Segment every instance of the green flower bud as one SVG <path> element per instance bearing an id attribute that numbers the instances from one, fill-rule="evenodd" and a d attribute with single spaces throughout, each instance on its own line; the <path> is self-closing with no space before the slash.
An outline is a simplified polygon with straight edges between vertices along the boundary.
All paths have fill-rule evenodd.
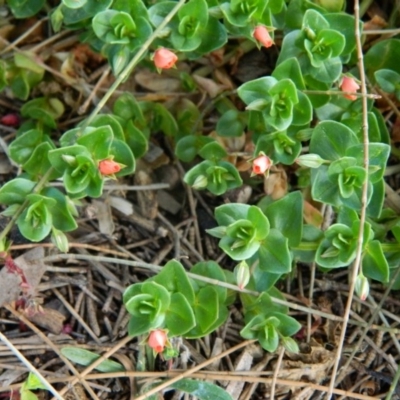
<path id="1" fill-rule="evenodd" d="M 299 156 L 296 160 L 296 163 L 300 165 L 301 166 L 311 168 L 319 168 L 320 166 L 326 162 L 327 161 L 323 159 L 317 154 L 305 154 L 307 155 L 303 155 Z"/>
<path id="2" fill-rule="evenodd" d="M 286 351 L 293 353 L 297 353 L 299 352 L 299 348 L 297 342 L 293 339 L 290 337 L 281 337 L 281 342 L 282 346 L 286 349 Z"/>
<path id="3" fill-rule="evenodd" d="M 73 167 L 76 166 L 77 162 L 76 163 L 76 158 L 74 156 L 68 155 L 63 155 L 61 156 L 63 160 L 71 166 Z"/>
<path id="4" fill-rule="evenodd" d="M 61 231 L 53 227 L 52 230 L 51 240 L 52 242 L 61 252 L 66 253 L 69 251 L 69 244 L 68 239 L 65 234 Z"/>
<path id="5" fill-rule="evenodd" d="M 242 290 L 248 283 L 250 279 L 250 270 L 248 265 L 246 261 L 242 261 L 235 267 L 234 272 L 236 283 L 240 290 Z"/>
<path id="6" fill-rule="evenodd" d="M 207 177 L 204 175 L 199 175 L 195 180 L 193 184 L 192 183 L 192 188 L 197 190 L 201 189 L 205 189 L 203 188 L 207 187 L 208 181 Z"/>
<path id="7" fill-rule="evenodd" d="M 357 276 L 355 286 L 355 291 L 359 297 L 361 301 L 365 301 L 368 296 L 369 292 L 369 282 L 367 278 L 361 273 Z"/>

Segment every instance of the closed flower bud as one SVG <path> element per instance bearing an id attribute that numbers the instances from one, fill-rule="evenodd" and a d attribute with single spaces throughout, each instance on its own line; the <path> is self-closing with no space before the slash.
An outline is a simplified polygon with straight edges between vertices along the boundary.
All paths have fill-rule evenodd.
<path id="1" fill-rule="evenodd" d="M 359 297 L 361 301 L 365 301 L 368 296 L 369 292 L 369 282 L 367 278 L 361 273 L 357 276 L 355 286 L 355 291 Z"/>
<path id="2" fill-rule="evenodd" d="M 155 51 L 153 58 L 154 63 L 157 69 L 169 69 L 173 67 L 178 59 L 178 57 L 171 51 L 165 48 L 160 48 Z"/>
<path id="3" fill-rule="evenodd" d="M 234 272 L 236 283 L 240 290 L 242 290 L 248 283 L 250 279 L 250 270 L 248 265 L 246 261 L 242 261 L 235 267 Z"/>
<path id="4" fill-rule="evenodd" d="M 20 119 L 18 115 L 13 113 L 8 113 L 10 114 L 7 114 L 2 117 L 1 116 L 0 122 L 1 124 L 12 127 L 18 127 L 20 123 Z"/>
<path id="5" fill-rule="evenodd" d="M 61 156 L 63 160 L 71 166 L 73 167 L 76 166 L 77 162 L 76 163 L 76 159 L 75 157 L 70 155 L 65 155 L 65 154 Z"/>
<path id="6" fill-rule="evenodd" d="M 254 29 L 253 33 L 253 37 L 263 46 L 267 48 L 271 47 L 274 43 L 274 42 L 270 35 L 268 30 L 265 26 L 261 25 L 259 25 Z"/>
<path id="7" fill-rule="evenodd" d="M 357 83 L 354 78 L 346 76 L 344 76 L 341 83 L 340 87 L 342 91 L 347 92 L 351 92 L 355 93 L 360 87 Z M 348 94 L 344 94 L 344 97 L 348 99 L 353 101 L 357 99 L 357 95 Z"/>
<path id="8" fill-rule="evenodd" d="M 252 175 L 260 175 L 264 174 L 269 171 L 273 163 L 271 159 L 267 156 L 266 155 L 261 153 L 261 155 L 255 159 L 253 161 Z"/>
<path id="9" fill-rule="evenodd" d="M 121 169 L 121 164 L 118 163 L 110 159 L 106 159 L 99 162 L 98 168 L 102 176 L 103 175 L 112 175 L 120 171 Z"/>
<path id="10" fill-rule="evenodd" d="M 311 168 L 318 168 L 323 164 L 325 163 L 325 160 L 320 157 L 319 155 L 315 154 L 305 154 L 307 155 L 303 155 L 299 156 L 296 160 L 296 163 L 300 165 L 301 166 Z"/>
<path id="11" fill-rule="evenodd" d="M 281 339 L 281 343 L 285 349 L 289 352 L 294 353 L 299 353 L 299 347 L 296 341 L 290 337 L 282 337 Z"/>
<path id="12" fill-rule="evenodd" d="M 69 249 L 69 244 L 68 239 L 65 234 L 61 231 L 53 227 L 52 230 L 51 240 L 54 245 L 63 253 L 67 253 Z"/>
<path id="13" fill-rule="evenodd" d="M 199 190 L 200 189 L 204 189 L 206 186 L 207 188 L 208 181 L 207 177 L 204 175 L 199 175 L 195 180 L 192 186 L 195 189 Z"/>
<path id="14" fill-rule="evenodd" d="M 166 331 L 161 329 L 156 329 L 158 330 L 151 331 L 151 332 L 148 339 L 148 345 L 157 353 L 163 352 L 165 347 L 167 343 L 167 335 Z"/>

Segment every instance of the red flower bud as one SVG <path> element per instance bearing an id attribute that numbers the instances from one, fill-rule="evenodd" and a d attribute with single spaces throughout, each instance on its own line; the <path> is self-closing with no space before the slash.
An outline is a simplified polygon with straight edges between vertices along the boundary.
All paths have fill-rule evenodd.
<path id="1" fill-rule="evenodd" d="M 266 172 L 270 169 L 272 165 L 272 161 L 268 156 L 264 155 L 260 155 L 260 156 L 253 160 L 253 171 L 252 169 L 253 174 L 260 175 L 264 174 Z"/>
<path id="2" fill-rule="evenodd" d="M 160 48 L 155 51 L 153 58 L 154 63 L 157 69 L 169 69 L 173 67 L 178 59 L 178 57 L 171 51 L 165 48 Z"/>
<path id="3" fill-rule="evenodd" d="M 105 159 L 105 160 L 100 161 L 98 166 L 99 170 L 102 175 L 111 175 L 116 173 L 120 171 L 122 166 L 118 163 L 114 161 L 109 159 Z"/>
<path id="4" fill-rule="evenodd" d="M 271 47 L 274 43 L 274 42 L 269 33 L 269 32 L 265 26 L 259 25 L 254 29 L 253 33 L 253 37 L 260 43 L 265 47 L 267 48 Z"/>
<path id="5" fill-rule="evenodd" d="M 14 127 L 18 127 L 20 123 L 20 119 L 18 115 L 16 114 L 10 113 L 5 115 L 0 119 L 0 123 L 7 126 Z"/>
<path id="6" fill-rule="evenodd" d="M 340 87 L 342 91 L 347 92 L 357 92 L 357 90 L 361 88 L 360 87 L 357 83 L 354 78 L 346 76 L 344 76 Z M 344 97 L 348 99 L 353 101 L 357 99 L 357 95 L 348 94 L 344 94 Z"/>
<path id="7" fill-rule="evenodd" d="M 152 331 L 151 332 L 148 339 L 148 345 L 157 353 L 163 352 L 165 346 L 167 342 L 167 335 L 165 331 L 160 329 Z"/>

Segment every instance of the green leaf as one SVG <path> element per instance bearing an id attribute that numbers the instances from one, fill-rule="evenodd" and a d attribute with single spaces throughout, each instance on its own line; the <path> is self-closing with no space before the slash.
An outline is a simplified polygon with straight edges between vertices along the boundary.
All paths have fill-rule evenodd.
<path id="1" fill-rule="evenodd" d="M 369 166 L 371 171 L 369 175 L 369 179 L 371 183 L 375 183 L 383 178 L 386 166 L 387 161 L 390 154 L 390 146 L 386 144 L 382 143 L 371 143 L 368 145 L 369 153 Z M 364 144 L 360 144 L 355 146 L 350 147 L 345 155 L 356 158 L 358 165 L 362 165 L 364 157 Z"/>
<path id="2" fill-rule="evenodd" d="M 196 299 L 193 308 L 195 316 L 196 321 L 196 325 L 199 327 L 200 331 L 205 333 L 209 328 L 218 319 L 219 309 L 218 295 L 214 287 L 210 286 L 202 287 L 196 295 Z"/>
<path id="3" fill-rule="evenodd" d="M 47 187 L 42 192 L 43 195 L 53 199 L 57 202 L 53 206 L 49 206 L 49 210 L 52 215 L 53 226 L 58 229 L 64 232 L 74 231 L 78 226 L 71 212 L 71 210 L 66 197 L 62 192 L 55 188 Z"/>
<path id="4" fill-rule="evenodd" d="M 28 161 L 32 154 L 35 149 L 42 143 L 44 134 L 43 132 L 36 129 L 31 129 L 23 133 L 14 140 L 9 146 L 10 156 L 15 162 L 19 164 L 23 164 Z"/>
<path id="5" fill-rule="evenodd" d="M 298 62 L 297 58 L 293 57 L 294 58 L 289 58 L 284 61 L 275 68 L 272 74 L 272 76 L 278 80 L 285 79 L 289 77 L 295 85 L 298 90 L 305 90 L 305 85 L 304 81 L 299 62 Z"/>
<path id="6" fill-rule="evenodd" d="M 214 384 L 197 380 L 187 379 L 183 379 L 174 383 L 171 387 L 178 390 L 188 393 L 195 397 L 199 398 L 201 400 L 211 400 L 209 399 L 218 400 L 232 400 L 232 397 L 223 389 Z"/>
<path id="7" fill-rule="evenodd" d="M 64 23 L 67 25 L 72 25 L 90 18 L 104 10 L 108 8 L 111 4 L 113 0 L 88 0 L 83 7 L 75 8 L 69 8 L 62 4 L 60 8 L 62 14 L 64 18 Z"/>
<path id="8" fill-rule="evenodd" d="M 165 323 L 171 337 L 176 336 L 182 336 L 191 329 L 195 327 L 196 323 L 195 316 L 193 310 L 189 304 L 187 298 L 180 293 L 173 293 L 171 296 L 171 301 L 170 306 L 166 314 Z"/>
<path id="9" fill-rule="evenodd" d="M 73 9 L 82 7 L 89 1 L 87 0 L 62 0 L 62 4 L 63 4 L 67 7 Z"/>
<path id="10" fill-rule="evenodd" d="M 255 206 L 250 206 L 248 211 L 247 218 L 253 225 L 255 229 L 255 240 L 263 240 L 269 234 L 270 226 L 268 219 L 262 212 L 259 207 Z"/>
<path id="11" fill-rule="evenodd" d="M 333 161 L 346 155 L 346 153 L 349 147 L 359 144 L 359 142 L 354 132 L 344 125 L 338 122 L 332 121 L 321 121 L 314 130 L 311 140 L 309 152 L 320 155 L 324 159 Z"/>
<path id="12" fill-rule="evenodd" d="M 191 268 L 190 272 L 194 274 L 209 278 L 215 280 L 215 281 L 226 282 L 225 272 L 216 262 L 212 261 L 208 261 L 206 262 L 201 262 L 197 263 Z M 214 288 L 218 296 L 218 300 L 220 304 L 225 303 L 227 298 L 227 289 L 222 286 L 215 285 Z M 210 284 L 197 280 L 195 280 L 196 286 L 201 288 Z"/>
<path id="13" fill-rule="evenodd" d="M 226 204 L 219 206 L 215 209 L 215 217 L 217 221 L 220 226 L 227 226 L 235 222 L 240 219 L 246 219 L 250 206 L 246 204 L 233 203 L 231 204 Z"/>
<path id="14" fill-rule="evenodd" d="M 20 178 L 16 178 L 4 184 L 0 189 L 0 203 L 6 205 L 21 204 L 26 200 L 26 196 L 32 192 L 36 184 L 28 179 Z"/>
<path id="15" fill-rule="evenodd" d="M 227 156 L 227 153 L 225 149 L 216 141 L 212 141 L 212 142 L 206 144 L 200 149 L 199 154 L 201 157 L 207 160 L 215 161 L 216 162 L 223 158 Z"/>
<path id="16" fill-rule="evenodd" d="M 282 336 L 291 336 L 297 333 L 301 328 L 301 324 L 295 319 L 294 318 L 284 314 L 280 312 L 272 312 L 270 315 L 275 317 L 279 319 L 280 323 L 277 329 Z"/>
<path id="17" fill-rule="evenodd" d="M 183 295 L 188 301 L 191 305 L 193 303 L 195 298 L 193 288 L 188 277 L 187 276 L 186 272 L 181 263 L 176 260 L 170 260 L 153 279 L 153 281 L 165 287 L 169 292 L 174 293 L 179 293 Z"/>
<path id="18" fill-rule="evenodd" d="M 89 366 L 101 356 L 91 351 L 77 347 L 68 347 L 70 346 L 61 348 L 61 354 L 71 361 L 77 364 L 85 366 Z M 125 371 L 125 368 L 119 363 L 112 360 L 106 359 L 99 364 L 95 369 L 102 372 L 106 373 L 119 372 Z"/>
<path id="19" fill-rule="evenodd" d="M 106 125 L 93 130 L 89 133 L 83 135 L 77 140 L 77 144 L 85 147 L 89 151 L 92 156 L 94 160 L 100 161 L 108 157 L 109 155 L 111 145 L 113 138 L 113 132 L 111 126 Z"/>
<path id="20" fill-rule="evenodd" d="M 214 141 L 214 139 L 206 136 L 194 135 L 189 135 L 191 136 L 186 136 L 180 139 L 177 143 L 175 150 L 176 155 L 181 161 L 188 162 L 192 161 L 199 152 L 201 148 L 205 146 L 205 145 Z"/>
<path id="21" fill-rule="evenodd" d="M 217 123 L 216 129 L 218 136 L 229 137 L 238 137 L 243 135 L 246 123 L 243 118 L 243 114 L 236 110 L 232 109 L 224 113 L 219 119 Z"/>
<path id="22" fill-rule="evenodd" d="M 292 262 L 288 246 L 288 239 L 282 235 L 282 233 L 276 229 L 271 229 L 269 235 L 262 242 L 258 252 L 260 269 L 269 272 L 277 274 L 282 274 L 290 272 L 292 268 L 291 264 Z"/>
<path id="23" fill-rule="evenodd" d="M 392 38 L 390 39 L 380 41 L 370 48 L 368 52 L 365 55 L 364 60 L 366 68 L 369 78 L 374 82 L 374 74 L 376 70 L 386 69 L 394 71 L 400 74 L 400 66 L 398 61 L 400 58 L 400 40 Z"/>
<path id="24" fill-rule="evenodd" d="M 126 143 L 129 147 L 133 154 L 134 158 L 139 158 L 143 156 L 147 153 L 148 149 L 148 141 L 146 137 L 141 130 L 136 127 L 132 121 L 128 121 L 124 128 L 124 134 Z"/>
<path id="25" fill-rule="evenodd" d="M 107 128 L 107 129 L 111 128 L 114 139 L 124 140 L 124 133 L 121 124 L 120 118 L 110 114 L 100 114 L 95 117 L 90 123 L 90 127 L 99 128 Z"/>
<path id="26" fill-rule="evenodd" d="M 22 387 L 20 391 L 20 400 L 38 400 L 38 397 L 34 393 L 29 390 L 25 389 Z"/>
<path id="27" fill-rule="evenodd" d="M 125 167 L 115 174 L 117 178 L 120 177 L 132 174 L 135 170 L 136 166 L 136 162 L 132 152 L 130 148 L 124 141 L 115 139 L 111 142 L 110 155 L 114 156 L 113 160 L 118 163 L 123 164 Z"/>
<path id="28" fill-rule="evenodd" d="M 45 0 L 8 0 L 7 2 L 12 12 L 16 18 L 28 18 L 33 16 L 37 14 L 42 8 L 44 6 Z"/>
<path id="29" fill-rule="evenodd" d="M 385 92 L 390 93 L 395 93 L 398 89 L 400 86 L 400 74 L 394 71 L 387 69 L 383 69 L 376 71 L 374 75 L 377 83 Z"/>
<path id="30" fill-rule="evenodd" d="M 305 31 L 310 28 L 316 35 L 320 30 L 329 28 L 329 24 L 325 18 L 318 11 L 311 9 L 310 9 L 306 11 L 303 19 L 302 30 Z"/>
<path id="31" fill-rule="evenodd" d="M 48 158 L 48 152 L 55 148 L 48 142 L 43 142 L 35 148 L 31 156 L 28 161 L 23 164 L 23 169 L 32 177 L 36 180 L 38 180 L 42 177 L 48 172 L 51 167 L 50 162 Z M 53 170 L 53 171 L 48 177 L 48 181 L 53 180 L 59 177 L 60 175 L 57 171 Z"/>
<path id="32" fill-rule="evenodd" d="M 268 219 L 271 225 L 271 228 L 275 228 L 283 234 L 288 240 L 289 246 L 297 246 L 300 242 L 302 236 L 303 226 L 303 199 L 300 191 L 293 192 L 263 208 L 261 205 L 261 207 Z"/>
<path id="33" fill-rule="evenodd" d="M 262 99 L 267 100 L 265 101 L 270 101 L 271 97 L 269 93 L 270 89 L 279 81 L 273 77 L 264 77 L 258 79 L 247 82 L 241 85 L 238 89 L 238 94 L 241 99 L 248 105 L 257 100 Z"/>
<path id="34" fill-rule="evenodd" d="M 365 276 L 383 283 L 389 282 L 389 267 L 382 249 L 381 243 L 377 239 L 369 242 L 363 254 L 362 263 L 362 271 Z"/>
<path id="35" fill-rule="evenodd" d="M 28 376 L 28 377 L 24 383 L 24 388 L 29 390 L 46 389 L 48 389 L 47 388 L 34 373 L 30 372 Z"/>

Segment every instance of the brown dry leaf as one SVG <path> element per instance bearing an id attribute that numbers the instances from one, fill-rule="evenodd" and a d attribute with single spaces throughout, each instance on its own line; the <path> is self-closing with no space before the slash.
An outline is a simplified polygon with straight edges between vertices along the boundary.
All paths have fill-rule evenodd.
<path id="1" fill-rule="evenodd" d="M 111 207 L 113 207 L 124 215 L 128 216 L 132 215 L 134 211 L 132 203 L 124 198 L 115 196 L 109 196 L 110 202 Z"/>
<path id="2" fill-rule="evenodd" d="M 115 227 L 113 220 L 111 208 L 110 203 L 107 198 L 101 201 L 97 200 L 92 200 L 92 205 L 96 211 L 95 216 L 97 218 L 99 225 L 99 231 L 104 234 L 110 236 L 114 233 Z"/>
<path id="3" fill-rule="evenodd" d="M 225 70 L 220 69 L 216 69 L 214 72 L 215 77 L 223 86 L 227 88 L 227 90 L 233 90 L 235 89 L 235 85 L 232 80 L 230 76 L 227 74 Z"/>
<path id="4" fill-rule="evenodd" d="M 152 142 L 149 142 L 149 146 L 148 151 L 142 158 L 152 170 L 156 169 L 164 165 L 169 164 L 170 160 L 169 158 L 161 147 Z"/>
<path id="5" fill-rule="evenodd" d="M 65 396 L 65 400 L 87 400 L 87 397 L 84 388 L 79 384 L 75 384 L 67 393 Z"/>
<path id="6" fill-rule="evenodd" d="M 229 91 L 229 87 L 224 86 L 226 85 L 216 83 L 213 79 L 205 78 L 199 75 L 193 74 L 193 78 L 202 90 L 204 90 L 211 98 L 215 98 L 218 95 L 224 91 L 228 89 Z"/>
<path id="7" fill-rule="evenodd" d="M 249 351 L 245 349 L 237 358 L 235 361 L 235 371 L 250 371 L 252 366 L 253 358 Z M 235 400 L 237 400 L 241 394 L 246 381 L 233 381 L 229 383 L 225 390 Z"/>
<path id="8" fill-rule="evenodd" d="M 52 333 L 57 335 L 61 333 L 64 325 L 65 316 L 58 311 L 50 308 L 41 307 L 40 311 L 32 315 L 26 314 L 27 319 L 28 319 L 36 325 L 46 329 Z"/>
<path id="9" fill-rule="evenodd" d="M 363 31 L 364 29 L 364 31 L 381 29 L 386 28 L 388 24 L 387 23 L 385 20 L 385 19 L 378 15 L 374 15 L 370 20 L 365 22 L 364 25 Z"/>
<path id="10" fill-rule="evenodd" d="M 42 277 L 46 270 L 46 266 L 43 262 L 44 255 L 44 251 L 43 247 L 36 247 L 14 260 L 18 267 L 22 269 L 30 286 L 29 293 L 33 295 L 37 286 L 38 286 Z M 18 299 L 21 291 L 21 280 L 19 276 L 8 271 L 4 266 L 0 272 L 0 288 L 2 289 L 0 292 L 0 307 L 4 304 L 12 302 Z"/>
<path id="11" fill-rule="evenodd" d="M 287 175 L 283 167 L 279 165 L 280 166 L 274 166 L 271 168 L 271 172 L 268 177 L 264 177 L 264 192 L 268 195 L 274 200 L 277 200 L 285 196 L 288 191 Z"/>
<path id="12" fill-rule="evenodd" d="M 160 74 L 144 69 L 137 72 L 134 76 L 135 82 L 144 88 L 153 92 L 165 92 L 169 93 L 174 92 L 178 92 L 182 90 L 181 81 L 178 79 L 168 76 L 164 74 Z"/>
<path id="13" fill-rule="evenodd" d="M 320 211 L 316 208 L 310 203 L 306 200 L 304 200 L 304 209 L 303 216 L 306 223 L 312 225 L 316 227 L 320 227 L 323 221 L 323 217 Z"/>
<path id="14" fill-rule="evenodd" d="M 9 41 L 9 37 L 14 28 L 14 25 L 8 24 L 5 25 L 0 27 L 0 37 L 1 37 L 6 40 Z M 0 41 L 0 50 L 3 50 L 7 45 L 6 41 Z"/>
<path id="15" fill-rule="evenodd" d="M 137 192 L 137 198 L 141 215 L 152 220 L 157 217 L 158 207 L 157 195 L 156 191 L 152 190 L 141 190 Z M 140 169 L 136 171 L 134 178 L 135 185 L 143 186 L 151 185 L 153 182 L 149 174 L 144 169 Z"/>

